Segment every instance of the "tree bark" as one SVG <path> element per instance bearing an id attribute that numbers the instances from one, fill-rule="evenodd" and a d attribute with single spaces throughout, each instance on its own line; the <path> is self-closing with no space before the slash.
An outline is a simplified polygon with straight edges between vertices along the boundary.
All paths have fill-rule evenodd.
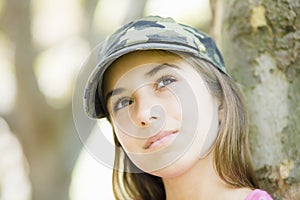
<path id="1" fill-rule="evenodd" d="M 224 0 L 224 26 L 222 32 L 223 37 L 222 40 L 224 55 L 229 72 L 233 78 L 239 82 L 249 108 L 250 124 L 250 142 L 254 165 L 262 188 L 270 192 L 274 199 L 300 199 L 300 151 L 299 147 L 300 139 L 300 59 L 300 2 L 291 0 L 274 1 L 272 0 L 250 0 L 246 1 L 234 0 Z"/>

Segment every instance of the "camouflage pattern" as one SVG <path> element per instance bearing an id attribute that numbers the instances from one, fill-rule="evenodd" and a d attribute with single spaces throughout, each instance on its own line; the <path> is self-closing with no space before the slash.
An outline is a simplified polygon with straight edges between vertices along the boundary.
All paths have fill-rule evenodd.
<path id="1" fill-rule="evenodd" d="M 163 18 L 156 16 L 151 16 L 134 21 L 133 21 L 123 26 L 105 40 L 99 54 L 99 62 L 89 78 L 85 91 L 84 101 L 86 114 L 92 118 L 100 118 L 105 117 L 102 97 L 97 94 L 101 92 L 102 77 L 105 71 L 113 61 L 123 55 L 133 51 L 155 49 L 167 50 L 187 53 L 205 60 L 209 62 L 214 66 L 224 73 L 227 74 L 222 57 L 213 39 L 209 36 L 192 27 L 177 23 L 171 18 Z"/>

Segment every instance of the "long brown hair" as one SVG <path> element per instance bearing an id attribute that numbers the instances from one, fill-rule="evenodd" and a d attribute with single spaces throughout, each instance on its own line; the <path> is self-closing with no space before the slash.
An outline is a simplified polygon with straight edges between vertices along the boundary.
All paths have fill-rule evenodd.
<path id="1" fill-rule="evenodd" d="M 217 69 L 213 65 L 206 61 L 186 55 L 180 55 L 197 70 L 205 82 L 211 94 L 218 98 L 220 102 L 219 111 L 220 118 L 218 134 L 214 147 L 214 166 L 217 173 L 222 180 L 228 184 L 236 188 L 248 187 L 249 188 L 257 188 L 259 187 L 255 176 L 251 161 L 248 142 L 248 117 L 246 107 L 243 99 L 238 87 L 230 77 Z M 115 160 L 113 174 L 113 190 L 116 199 L 121 200 L 125 199 L 142 200 L 166 199 L 164 186 L 161 178 L 144 172 L 140 170 L 139 173 L 130 173 L 139 170 L 128 157 L 114 134 L 115 144 Z M 155 50 L 155 52 L 171 54 L 171 52 Z M 107 114 L 108 121 L 111 121 L 109 115 Z"/>

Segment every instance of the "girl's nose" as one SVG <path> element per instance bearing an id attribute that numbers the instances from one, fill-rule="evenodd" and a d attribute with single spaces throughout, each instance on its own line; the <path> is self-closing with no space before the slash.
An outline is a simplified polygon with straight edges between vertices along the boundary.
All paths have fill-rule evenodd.
<path id="1" fill-rule="evenodd" d="M 136 103 L 134 107 L 134 116 L 137 125 L 139 126 L 143 126 L 143 127 L 151 125 L 154 121 L 158 119 L 157 113 L 153 112 L 155 105 L 157 105 L 157 103 L 155 97 L 150 93 L 146 91 L 140 91 L 142 90 L 138 91 L 137 91 L 135 95 L 135 101 Z"/>

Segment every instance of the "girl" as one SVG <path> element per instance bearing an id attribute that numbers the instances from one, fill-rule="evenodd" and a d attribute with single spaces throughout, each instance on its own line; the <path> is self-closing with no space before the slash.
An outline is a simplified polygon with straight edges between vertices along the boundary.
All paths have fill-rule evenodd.
<path id="1" fill-rule="evenodd" d="M 207 35 L 191 27 L 176 23 L 172 18 L 147 17 L 126 24 L 109 37 L 105 42 L 99 53 L 99 63 L 90 76 L 85 91 L 85 107 L 87 115 L 93 118 L 107 117 L 113 128 L 116 148 L 113 178 L 113 188 L 116 199 L 152 200 L 169 199 L 226 199 L 246 200 L 255 199 L 272 199 L 265 191 L 260 190 L 252 167 L 247 139 L 248 129 L 247 112 L 240 93 L 235 84 L 226 71 L 222 57 L 213 40 Z"/>

